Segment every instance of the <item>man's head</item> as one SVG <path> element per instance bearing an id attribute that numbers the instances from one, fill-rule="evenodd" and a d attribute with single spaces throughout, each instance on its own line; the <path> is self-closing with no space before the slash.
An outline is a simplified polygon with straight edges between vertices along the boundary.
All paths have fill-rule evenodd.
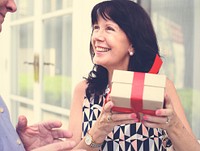
<path id="1" fill-rule="evenodd" d="M 16 5 L 14 1 L 15 0 L 0 0 L 0 33 L 2 29 L 2 24 L 6 15 L 7 12 L 12 12 L 12 13 L 16 11 L 17 9 Z"/>

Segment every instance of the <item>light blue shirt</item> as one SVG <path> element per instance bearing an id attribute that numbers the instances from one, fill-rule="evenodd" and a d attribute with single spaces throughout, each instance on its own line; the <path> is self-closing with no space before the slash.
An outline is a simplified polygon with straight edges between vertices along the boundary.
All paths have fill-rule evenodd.
<path id="1" fill-rule="evenodd" d="M 10 117 L 9 112 L 4 102 L 0 96 L 0 151 L 25 151 L 24 147 L 17 133 L 10 120 Z"/>

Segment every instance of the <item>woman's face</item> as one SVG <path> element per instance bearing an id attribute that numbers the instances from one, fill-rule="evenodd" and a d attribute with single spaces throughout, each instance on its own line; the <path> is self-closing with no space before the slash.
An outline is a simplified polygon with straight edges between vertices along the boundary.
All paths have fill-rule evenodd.
<path id="1" fill-rule="evenodd" d="M 15 12 L 17 8 L 16 7 L 14 0 L 0 0 L 0 33 L 2 29 L 2 23 L 4 22 L 4 18 L 5 18 L 7 12 Z"/>
<path id="2" fill-rule="evenodd" d="M 129 55 L 129 51 L 133 52 L 133 48 L 126 35 L 120 28 L 116 23 L 111 20 L 106 20 L 99 16 L 98 21 L 97 23 L 93 25 L 93 31 L 91 39 L 92 46 L 95 54 L 93 60 L 94 64 L 100 65 L 110 70 L 116 69 L 127 70 L 130 56 Z"/>

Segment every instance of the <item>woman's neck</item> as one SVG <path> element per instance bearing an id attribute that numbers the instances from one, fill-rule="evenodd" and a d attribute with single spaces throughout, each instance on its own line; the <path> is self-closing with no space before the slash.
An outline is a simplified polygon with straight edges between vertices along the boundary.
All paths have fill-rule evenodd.
<path id="1" fill-rule="evenodd" d="M 110 69 L 108 70 L 107 68 L 108 72 L 108 84 L 110 88 L 112 80 L 113 71 L 116 70 L 123 70 L 127 71 L 128 70 L 128 66 L 127 69 L 122 68 L 124 69 Z"/>
<path id="2" fill-rule="evenodd" d="M 109 70 L 111 71 L 108 71 L 108 86 L 111 87 L 112 78 L 113 72 L 113 70 Z"/>

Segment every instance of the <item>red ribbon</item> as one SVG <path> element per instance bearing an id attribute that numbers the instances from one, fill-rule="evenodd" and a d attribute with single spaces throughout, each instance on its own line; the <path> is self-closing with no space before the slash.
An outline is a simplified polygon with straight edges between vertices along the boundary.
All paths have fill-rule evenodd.
<path id="1" fill-rule="evenodd" d="M 163 63 L 161 59 L 158 55 L 157 53 L 156 56 L 154 60 L 154 62 L 149 72 L 147 73 L 152 73 L 157 74 L 158 73 L 160 68 L 162 64 Z"/>
<path id="2" fill-rule="evenodd" d="M 145 73 L 138 72 L 134 72 L 133 80 L 132 83 L 132 87 L 130 99 L 130 107 L 132 108 L 117 107 L 115 106 L 111 109 L 118 112 L 130 113 L 133 112 L 137 113 L 140 112 L 144 114 L 155 115 L 155 111 L 153 110 L 144 110 L 143 107 L 143 95 L 144 83 Z M 158 54 L 156 54 L 156 56 L 154 60 L 154 62 L 149 72 L 150 73 L 158 74 L 156 73 L 158 73 L 161 66 L 163 62 L 162 61 Z"/>
<path id="3" fill-rule="evenodd" d="M 134 112 L 136 113 L 140 112 L 144 114 L 146 114 L 155 115 L 155 111 L 153 110 L 144 110 L 143 107 L 143 95 L 144 85 L 145 73 L 138 72 L 134 72 L 133 80 L 132 85 L 131 97 L 130 98 L 131 106 Z"/>
<path id="4" fill-rule="evenodd" d="M 134 72 L 134 74 L 132 82 L 132 87 L 130 99 L 130 108 L 118 107 L 115 106 L 111 109 L 114 111 L 126 113 L 130 113 L 134 112 L 135 113 L 139 113 L 139 112 L 144 114 L 155 115 L 155 111 L 153 110 L 144 110 L 143 107 L 143 93 L 144 85 L 145 73 L 138 72 Z"/>
<path id="5" fill-rule="evenodd" d="M 143 107 L 143 101 L 142 103 L 143 98 L 143 94 L 144 84 L 145 73 L 138 72 L 134 72 L 133 80 L 132 83 L 132 87 L 130 101 L 131 99 L 131 107 L 133 108 L 134 112 L 141 112 Z"/>

